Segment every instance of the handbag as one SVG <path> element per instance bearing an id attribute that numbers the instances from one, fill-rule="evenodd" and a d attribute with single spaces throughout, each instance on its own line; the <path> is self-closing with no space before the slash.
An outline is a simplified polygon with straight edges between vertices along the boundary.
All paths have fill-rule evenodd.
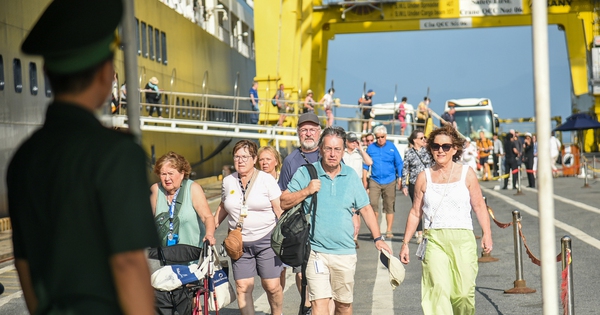
<path id="1" fill-rule="evenodd" d="M 228 256 L 234 260 L 238 260 L 243 254 L 243 245 L 242 236 L 241 232 L 242 228 L 240 224 L 243 224 L 243 217 L 239 217 L 241 218 L 237 225 L 235 229 L 229 231 L 227 236 L 224 241 L 224 246 Z"/>
<path id="2" fill-rule="evenodd" d="M 416 252 L 416 256 L 417 256 L 419 260 L 423 261 L 425 260 L 426 250 L 428 242 L 428 237 L 426 236 L 419 245 Z M 431 228 L 433 220 L 442 203 L 443 200 L 446 193 L 449 182 L 454 169 L 455 164 L 453 164 L 445 187 L 444 188 L 444 192 L 437 207 L 432 216 L 428 227 L 427 230 Z"/>
<path id="3" fill-rule="evenodd" d="M 170 231 L 170 218 L 169 211 L 160 213 L 154 217 L 154 221 L 157 228 L 158 235 L 160 240 L 161 244 L 167 244 L 168 235 Z M 173 218 L 173 234 L 179 234 L 179 230 L 180 222 L 178 215 L 180 211 L 184 197 L 185 199 L 186 190 L 180 190 L 177 195 L 177 199 L 172 202 L 176 202 Z M 182 184 L 183 187 L 183 181 Z"/>
<path id="4" fill-rule="evenodd" d="M 246 215 L 240 214 L 239 220 L 237 223 L 235 229 L 229 231 L 228 234 L 223 243 L 226 251 L 229 257 L 234 260 L 238 260 L 243 254 L 243 245 L 242 234 L 243 222 Z M 259 171 L 254 169 L 252 177 L 247 185 L 247 189 L 243 191 L 244 198 L 242 207 L 246 207 L 246 202 L 247 196 L 252 188 L 254 184 Z"/>
<path id="5" fill-rule="evenodd" d="M 230 304 L 236 300 L 236 293 L 229 281 L 228 275 L 229 269 L 227 260 L 221 262 L 215 250 L 214 246 L 210 246 L 209 249 L 210 254 L 208 259 L 210 267 L 208 283 L 209 293 L 209 311 L 216 311 Z"/>

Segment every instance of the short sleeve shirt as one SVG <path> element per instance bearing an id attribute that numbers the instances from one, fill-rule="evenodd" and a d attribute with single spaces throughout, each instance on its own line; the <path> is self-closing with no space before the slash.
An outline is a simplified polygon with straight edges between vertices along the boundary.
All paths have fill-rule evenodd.
<path id="1" fill-rule="evenodd" d="M 247 196 L 246 201 L 248 208 L 248 214 L 244 220 L 242 232 L 243 241 L 255 241 L 263 237 L 272 231 L 276 223 L 276 217 L 272 207 L 271 201 L 280 197 L 281 191 L 275 179 L 271 175 L 262 171 L 254 170 L 259 172 L 252 187 Z M 223 179 L 222 188 L 222 201 L 228 214 L 228 225 L 230 230 L 234 228 L 239 220 L 243 198 L 242 192 L 238 177 L 238 173 L 236 172 Z"/>
<path id="2" fill-rule="evenodd" d="M 317 195 L 317 207 L 315 219 L 314 232 L 310 234 L 311 247 L 314 251 L 319 252 L 344 255 L 356 253 L 353 238 L 354 229 L 352 219 L 354 209 L 359 210 L 370 204 L 368 196 L 356 172 L 347 165 L 341 164 L 341 171 L 332 179 L 323 169 L 320 162 L 313 163 L 317 171 L 318 177 L 321 181 L 321 187 Z M 306 167 L 300 167 L 287 187 L 290 192 L 295 192 L 307 187 L 311 179 Z M 304 209 L 307 214 L 312 196 L 304 200 Z"/>

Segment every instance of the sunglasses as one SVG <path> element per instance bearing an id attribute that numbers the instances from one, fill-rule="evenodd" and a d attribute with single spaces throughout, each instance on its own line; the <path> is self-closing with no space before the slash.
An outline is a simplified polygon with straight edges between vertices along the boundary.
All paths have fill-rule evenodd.
<path id="1" fill-rule="evenodd" d="M 379 139 L 387 137 L 385 135 L 383 136 L 376 136 L 376 139 Z"/>
<path id="2" fill-rule="evenodd" d="M 453 144 L 448 143 L 444 144 L 432 143 L 431 145 L 431 149 L 434 151 L 439 151 L 440 148 L 442 148 L 444 152 L 448 152 L 453 146 Z"/>
<path id="3" fill-rule="evenodd" d="M 425 140 L 428 138 L 424 137 L 420 137 L 419 140 Z"/>

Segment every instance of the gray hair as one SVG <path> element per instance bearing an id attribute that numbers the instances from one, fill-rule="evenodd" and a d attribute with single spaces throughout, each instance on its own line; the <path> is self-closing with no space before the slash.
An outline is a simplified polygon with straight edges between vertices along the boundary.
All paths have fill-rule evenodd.
<path id="1" fill-rule="evenodd" d="M 346 146 L 346 133 L 344 129 L 340 127 L 326 127 L 321 134 L 319 141 L 319 147 L 321 148 L 323 144 L 324 137 L 326 136 L 330 136 L 332 135 L 339 138 L 343 140 L 344 149 Z"/>
<path id="2" fill-rule="evenodd" d="M 373 129 L 373 134 L 386 134 L 387 136 L 387 130 L 385 126 L 381 125 L 377 126 Z"/>

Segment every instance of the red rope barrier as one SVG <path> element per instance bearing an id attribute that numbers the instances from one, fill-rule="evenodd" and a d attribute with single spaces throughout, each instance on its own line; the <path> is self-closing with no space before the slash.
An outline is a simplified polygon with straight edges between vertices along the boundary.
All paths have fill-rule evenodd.
<path id="1" fill-rule="evenodd" d="M 522 226 L 520 221 L 519 224 L 519 234 L 523 241 L 524 246 L 526 250 L 526 252 L 531 261 L 535 264 L 539 266 L 541 265 L 541 263 L 540 259 L 535 256 L 532 252 L 527 244 L 526 239 L 522 231 Z M 503 223 L 496 220 L 494 213 L 492 208 L 488 206 L 488 211 L 494 223 L 499 227 L 503 229 L 508 227 L 512 225 L 513 224 L 512 222 L 508 223 Z M 559 263 L 562 259 L 561 254 L 558 254 L 556 260 Z"/>

